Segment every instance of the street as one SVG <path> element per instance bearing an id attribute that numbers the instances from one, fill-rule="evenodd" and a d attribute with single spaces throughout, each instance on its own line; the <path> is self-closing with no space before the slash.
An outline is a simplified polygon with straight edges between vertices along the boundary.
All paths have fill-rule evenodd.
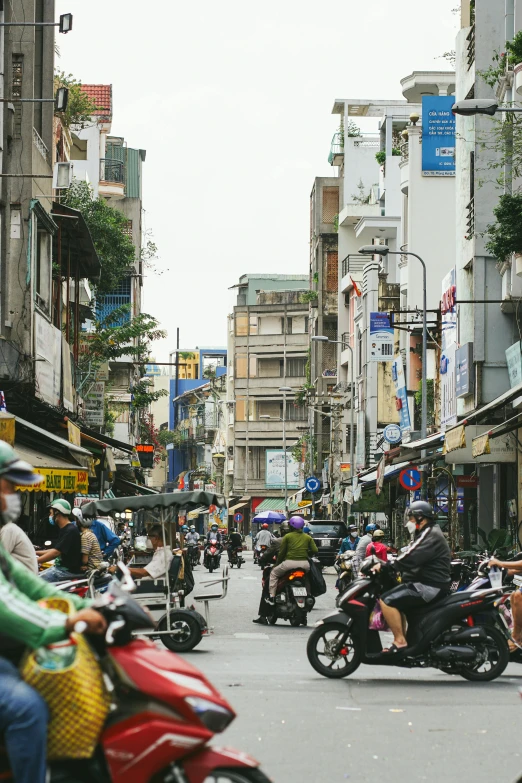
<path id="1" fill-rule="evenodd" d="M 309 619 L 309 628 L 293 628 L 279 620 L 276 626 L 253 625 L 260 595 L 260 569 L 252 564 L 251 553 L 246 553 L 247 563 L 239 570 L 231 569 L 228 596 L 211 604 L 211 619 L 216 634 L 203 640 L 197 649 L 183 656 L 202 670 L 230 702 L 239 715 L 228 730 L 214 741 L 249 752 L 261 761 L 262 768 L 277 783 L 363 782 L 381 779 L 394 783 L 405 781 L 471 781 L 475 783 L 516 780 L 522 769 L 522 750 L 519 743 L 522 704 L 517 690 L 522 686 L 522 668 L 512 663 L 501 678 L 489 684 L 476 684 L 432 670 L 360 667 L 353 677 L 339 681 L 327 680 L 314 673 L 306 658 L 306 644 L 310 626 L 334 607 L 335 577 L 327 573 L 328 593 L 320 597 Z M 195 571 L 197 584 L 211 577 L 201 565 Z"/>

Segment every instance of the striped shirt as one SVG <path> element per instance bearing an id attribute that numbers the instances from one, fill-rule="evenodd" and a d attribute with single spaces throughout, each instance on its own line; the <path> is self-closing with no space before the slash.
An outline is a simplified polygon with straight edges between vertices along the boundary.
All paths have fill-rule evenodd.
<path id="1" fill-rule="evenodd" d="M 87 529 L 81 532 L 81 553 L 88 556 L 87 563 L 87 567 L 89 571 L 97 568 L 103 559 L 99 543 L 97 538 L 93 532 Z"/>

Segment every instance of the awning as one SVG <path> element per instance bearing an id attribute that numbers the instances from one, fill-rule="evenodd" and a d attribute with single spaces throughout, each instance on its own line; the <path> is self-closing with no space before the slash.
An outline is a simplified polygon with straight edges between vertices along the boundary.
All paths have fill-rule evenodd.
<path id="1" fill-rule="evenodd" d="M 18 491 L 34 491 L 84 494 L 88 493 L 88 471 L 79 466 L 53 456 L 45 454 L 15 442 L 15 449 L 20 458 L 28 462 L 33 466 L 36 473 L 44 476 L 46 482 L 33 486 L 17 486 Z"/>
<path id="2" fill-rule="evenodd" d="M 196 518 L 201 514 L 209 513 L 207 512 L 209 511 L 207 506 L 202 506 L 198 508 L 197 508 L 192 511 L 188 512 L 187 517 L 187 519 L 194 519 Z"/>
<path id="3" fill-rule="evenodd" d="M 175 511 L 182 509 L 190 510 L 202 505 L 207 506 L 214 505 L 222 507 L 226 504 L 222 496 L 202 491 L 187 491 L 156 494 L 148 497 L 139 496 L 121 497 L 110 500 L 94 500 L 84 506 L 81 511 L 85 516 L 92 517 L 99 515 L 109 515 L 119 512 L 129 510 L 133 511 L 163 509 L 171 509 Z"/>
<path id="4" fill-rule="evenodd" d="M 464 419 L 455 426 L 458 427 L 484 415 L 485 413 L 490 412 L 512 401 L 517 397 L 522 396 L 522 383 L 520 383 L 492 401 L 473 412 L 466 415 Z"/>
<path id="5" fill-rule="evenodd" d="M 125 480 L 120 478 L 116 478 L 115 486 L 123 491 L 141 495 L 155 495 L 159 494 L 157 490 L 141 485 L 136 484 Z"/>
<path id="6" fill-rule="evenodd" d="M 82 447 L 69 442 L 69 441 L 54 434 L 15 415 L 16 424 L 31 431 L 36 433 L 40 436 L 53 441 L 60 446 L 70 452 L 74 459 L 78 459 L 80 461 L 79 457 L 86 458 L 92 460 L 92 455 L 90 451 Z"/>
<path id="7" fill-rule="evenodd" d="M 434 447 L 438 445 L 442 445 L 446 433 L 440 432 L 435 434 L 421 440 L 410 441 L 410 442 L 401 444 L 401 449 L 416 450 L 424 450 L 430 447 Z"/>
<path id="8" fill-rule="evenodd" d="M 130 444 L 117 440 L 83 425 L 81 427 L 82 435 L 85 434 L 95 439 L 116 449 L 130 453 L 132 454 L 133 448 Z"/>
<path id="9" fill-rule="evenodd" d="M 402 470 L 410 465 L 410 461 L 403 462 L 396 465 L 386 466 L 384 473 L 384 480 L 390 478 Z M 364 474 L 358 476 L 360 484 L 364 485 L 376 482 L 377 478 L 377 470 L 375 465 L 375 469 L 368 473 Z"/>
<path id="10" fill-rule="evenodd" d="M 62 231 L 62 236 L 66 235 L 79 263 L 82 277 L 93 278 L 99 277 L 101 270 L 101 263 L 96 251 L 89 229 L 81 211 L 66 206 L 57 202 L 53 202 L 52 217 L 57 219 Z M 67 275 L 67 266 L 64 258 L 62 265 L 62 272 Z"/>
<path id="11" fill-rule="evenodd" d="M 240 502 L 233 506 L 229 507 L 228 512 L 229 515 L 234 514 L 237 510 L 245 507 L 249 505 L 249 501 L 244 501 L 246 502 Z"/>
<path id="12" fill-rule="evenodd" d="M 281 513 L 285 513 L 285 503 L 284 498 L 266 498 L 256 507 L 256 515 L 261 512 L 270 510 L 273 511 L 277 511 Z M 300 508 L 304 508 L 304 505 L 300 507 L 296 501 L 289 498 L 288 503 L 288 512 L 294 512 Z"/>

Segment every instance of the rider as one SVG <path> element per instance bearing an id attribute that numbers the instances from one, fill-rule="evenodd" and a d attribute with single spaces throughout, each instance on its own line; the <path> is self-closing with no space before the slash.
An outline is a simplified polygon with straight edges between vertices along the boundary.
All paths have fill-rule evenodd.
<path id="1" fill-rule="evenodd" d="M 189 531 L 185 536 L 185 542 L 190 552 L 197 554 L 197 562 L 199 565 L 200 559 L 199 540 L 199 536 L 194 525 L 191 525 Z"/>
<path id="2" fill-rule="evenodd" d="M 228 545 L 228 557 L 230 562 L 233 553 L 235 549 L 236 550 L 243 547 L 243 541 L 241 535 L 235 527 L 230 535 Z"/>
<path id="3" fill-rule="evenodd" d="M 38 569 L 37 559 L 34 547 L 30 539 L 20 526 L 14 522 L 9 522 L 0 528 L 0 541 L 5 550 L 17 560 L 25 565 L 31 571 L 37 575 Z"/>
<path id="4" fill-rule="evenodd" d="M 449 547 L 440 527 L 435 521 L 435 515 L 432 507 L 427 501 L 415 501 L 410 506 L 408 512 L 409 521 L 406 525 L 410 533 L 414 533 L 414 540 L 396 560 L 394 566 L 402 574 L 402 584 L 384 593 L 380 599 L 380 603 L 384 617 L 394 636 L 393 644 L 384 652 L 395 653 L 400 649 L 407 647 L 402 612 L 425 605 L 440 596 L 441 592 L 447 592 L 451 584 L 451 555 Z M 381 568 L 381 563 L 374 565 L 374 571 Z"/>
<path id="5" fill-rule="evenodd" d="M 285 519 L 279 527 L 280 537 L 274 537 L 271 546 L 260 556 L 259 563 L 263 568 L 274 560 L 278 553 L 282 543 L 283 537 L 289 533 L 292 529 Z M 267 600 L 269 593 L 269 579 L 264 572 L 262 583 L 262 591 L 259 609 L 259 617 L 253 620 L 253 623 L 264 625 L 268 625 L 268 618 L 273 615 L 274 610 Z"/>
<path id="6" fill-rule="evenodd" d="M 77 525 L 81 535 L 82 571 L 89 572 L 99 567 L 103 559 L 99 543 L 97 538 L 91 529 L 92 521 L 81 515 L 77 517 Z"/>
<path id="7" fill-rule="evenodd" d="M 269 529 L 269 525 L 267 523 L 263 523 L 259 531 L 254 540 L 255 548 L 259 550 L 261 546 L 265 546 L 269 547 L 273 540 L 273 536 Z"/>
<path id="8" fill-rule="evenodd" d="M 378 529 L 373 532 L 372 542 L 367 546 L 365 556 L 368 557 L 375 554 L 380 559 L 387 563 L 388 548 L 382 541 L 385 535 L 385 531 Z"/>
<path id="9" fill-rule="evenodd" d="M 360 540 L 357 529 L 356 525 L 352 524 L 348 526 L 348 534 L 342 541 L 340 549 L 338 554 L 342 554 L 348 551 L 354 551 L 356 550 Z"/>
<path id="10" fill-rule="evenodd" d="M 70 503 L 63 499 L 56 499 L 49 505 L 49 524 L 59 527 L 59 534 L 54 547 L 48 550 L 38 551 L 38 564 L 55 560 L 55 565 L 47 569 L 41 576 L 46 582 L 59 582 L 83 577 L 81 570 L 82 565 L 81 536 L 77 526 L 71 522 L 72 509 Z"/>
<path id="11" fill-rule="evenodd" d="M 317 547 L 312 537 L 303 532 L 304 524 L 302 517 L 294 516 L 289 519 L 288 525 L 293 529 L 282 539 L 277 558 L 277 564 L 272 570 L 270 575 L 269 590 L 270 597 L 265 600 L 269 603 L 274 603 L 274 599 L 276 594 L 278 579 L 288 571 L 299 568 L 305 571 L 309 571 L 310 567 L 308 560 L 308 556 L 319 553 Z"/>
<path id="12" fill-rule="evenodd" d="M 208 546 L 211 540 L 216 540 L 220 549 L 222 549 L 223 545 L 223 538 L 218 526 L 216 523 L 213 523 L 210 529 L 207 534 L 206 542 L 206 546 Z"/>
<path id="13" fill-rule="evenodd" d="M 354 574 L 358 573 L 359 566 L 365 558 L 367 546 L 371 543 L 373 534 L 377 527 L 376 523 L 368 523 L 365 528 L 365 534 L 360 538 L 355 551 L 355 555 L 352 562 L 352 566 Z"/>
<path id="14" fill-rule="evenodd" d="M 104 558 L 109 558 L 120 544 L 125 536 L 125 530 L 122 534 L 122 538 L 115 534 L 108 526 L 98 519 L 93 519 L 91 525 L 90 530 L 97 538 L 102 554 Z"/>
<path id="15" fill-rule="evenodd" d="M 23 682 L 15 665 L 26 647 L 36 649 L 41 646 L 65 640 L 79 620 L 86 621 L 89 633 L 104 633 L 106 626 L 104 618 L 97 612 L 85 607 L 89 604 L 71 593 L 68 598 L 79 612 L 70 616 L 41 607 L 38 602 L 47 597 L 63 597 L 63 593 L 39 578 L 8 554 L 0 544 L 0 625 L 2 633 L 0 637 L 0 724 L 15 783 L 46 783 L 46 743 L 48 712 L 45 702 L 37 692 Z M 15 488 L 19 486 L 33 486 L 43 481 L 42 477 L 34 473 L 31 465 L 19 459 L 14 449 L 2 441 L 0 445 L 0 526 L 16 520 L 21 512 L 21 500 Z"/>

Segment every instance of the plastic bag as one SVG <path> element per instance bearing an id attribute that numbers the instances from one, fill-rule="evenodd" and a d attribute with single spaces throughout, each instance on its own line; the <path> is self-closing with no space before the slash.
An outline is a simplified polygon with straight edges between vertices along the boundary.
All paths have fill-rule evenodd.
<path id="1" fill-rule="evenodd" d="M 376 602 L 375 606 L 370 616 L 369 626 L 369 630 L 380 631 L 385 631 L 390 630 L 384 618 L 381 607 L 379 602 Z"/>
<path id="2" fill-rule="evenodd" d="M 316 597 L 326 593 L 327 589 L 326 583 L 323 577 L 320 564 L 310 557 L 309 562 L 310 567 L 309 574 L 310 589 L 312 596 Z"/>

